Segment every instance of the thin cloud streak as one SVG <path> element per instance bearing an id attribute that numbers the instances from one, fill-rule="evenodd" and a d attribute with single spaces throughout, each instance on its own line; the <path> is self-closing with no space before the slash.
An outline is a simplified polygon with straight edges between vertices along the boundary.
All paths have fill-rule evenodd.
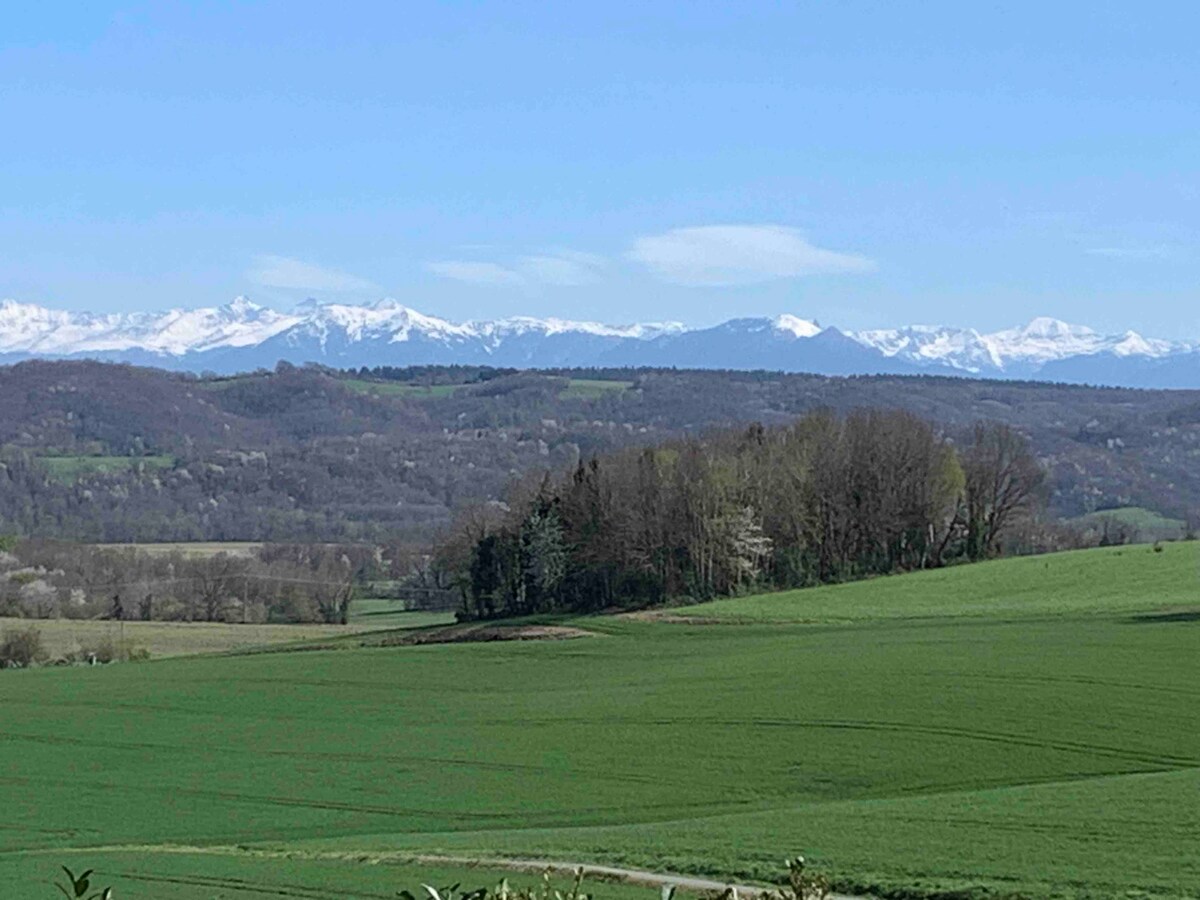
<path id="1" fill-rule="evenodd" d="M 565 250 L 522 257 L 517 264 L 520 271 L 530 280 L 553 286 L 580 286 L 594 283 L 599 280 L 605 261 L 602 257 L 594 254 Z"/>
<path id="2" fill-rule="evenodd" d="M 444 260 L 426 263 L 425 268 L 437 276 L 470 284 L 496 286 L 535 286 L 570 287 L 596 283 L 606 260 L 597 255 L 569 250 L 558 250 L 522 256 L 509 265 L 484 260 Z"/>
<path id="3" fill-rule="evenodd" d="M 247 274 L 248 279 L 254 283 L 264 287 L 320 293 L 345 293 L 374 291 L 378 288 L 373 282 L 348 273 L 293 258 L 275 255 L 261 255 L 255 258 L 255 265 Z"/>
<path id="4" fill-rule="evenodd" d="M 629 258 L 643 265 L 662 280 L 681 285 L 703 287 L 744 285 L 812 275 L 858 273 L 874 270 L 874 262 L 864 257 L 827 250 L 813 245 L 797 229 L 776 225 L 720 225 L 677 228 L 661 234 L 638 238 L 628 254 Z"/>
<path id="5" fill-rule="evenodd" d="M 516 271 L 492 262 L 461 260 L 445 260 L 426 263 L 427 270 L 441 277 L 470 284 L 497 286 L 515 286 L 524 284 L 525 279 Z"/>

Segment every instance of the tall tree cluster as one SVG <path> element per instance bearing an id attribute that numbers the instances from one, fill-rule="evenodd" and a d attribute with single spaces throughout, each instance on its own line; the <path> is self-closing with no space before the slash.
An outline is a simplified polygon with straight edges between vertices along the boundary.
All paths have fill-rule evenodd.
<path id="1" fill-rule="evenodd" d="M 467 615 L 482 618 L 566 609 L 584 610 L 662 601 L 674 597 L 710 598 L 755 589 L 796 587 L 941 565 L 956 559 L 979 559 L 998 553 L 1005 534 L 1033 510 L 1043 475 L 1024 438 L 1005 424 L 980 424 L 960 448 L 919 417 L 900 411 L 863 411 L 844 416 L 819 411 L 783 428 L 753 427 L 595 457 L 565 474 L 518 487 L 508 506 L 471 510 L 441 548 L 444 564 L 458 573 Z"/>

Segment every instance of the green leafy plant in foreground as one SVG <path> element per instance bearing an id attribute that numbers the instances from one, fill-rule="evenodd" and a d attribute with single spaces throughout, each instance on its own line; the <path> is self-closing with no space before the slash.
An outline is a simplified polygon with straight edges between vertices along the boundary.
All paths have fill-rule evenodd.
<path id="1" fill-rule="evenodd" d="M 67 885 L 55 881 L 55 885 L 64 896 L 73 900 L 113 900 L 113 890 L 110 886 L 88 893 L 91 888 L 90 878 L 95 870 L 89 869 L 77 876 L 68 868 L 63 865 L 62 869 L 66 874 L 68 881 Z"/>
<path id="2" fill-rule="evenodd" d="M 781 891 L 769 893 L 771 897 L 776 897 L 782 900 L 824 900 L 830 895 L 831 889 L 829 878 L 822 874 L 808 871 L 804 857 L 798 856 L 786 861 L 788 872 L 788 886 Z"/>
<path id="3" fill-rule="evenodd" d="M 512 888 L 506 878 L 493 889 L 482 887 L 464 891 L 459 883 L 439 888 L 426 884 L 421 886 L 427 896 L 424 900 L 594 900 L 594 895 L 582 891 L 584 868 L 575 869 L 573 880 L 568 890 L 561 891 L 551 886 L 552 871 L 544 871 L 540 886 Z M 809 871 L 805 859 L 799 856 L 785 861 L 788 870 L 787 885 L 777 890 L 766 890 L 748 895 L 746 900 L 827 900 L 831 890 L 829 879 L 822 874 Z M 714 896 L 715 900 L 742 900 L 737 888 L 729 887 Z M 661 900 L 674 900 L 677 886 L 665 885 L 661 891 Z M 399 900 L 423 900 L 410 891 L 405 890 L 398 893 Z"/>
<path id="4" fill-rule="evenodd" d="M 421 885 L 427 896 L 427 900 L 507 900 L 594 900 L 593 895 L 583 892 L 582 885 L 584 870 L 580 868 L 575 870 L 571 887 L 565 892 L 551 887 L 552 872 L 548 869 L 543 873 L 541 884 L 535 887 L 513 888 L 505 878 L 493 889 L 482 887 L 471 890 L 461 890 L 461 884 L 438 888 L 425 884 Z M 396 895 L 403 900 L 420 900 L 411 891 L 405 890 Z"/>

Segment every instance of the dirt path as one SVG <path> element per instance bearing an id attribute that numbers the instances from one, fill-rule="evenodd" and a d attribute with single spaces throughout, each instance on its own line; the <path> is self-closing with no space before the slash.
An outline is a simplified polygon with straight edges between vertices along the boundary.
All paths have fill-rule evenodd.
<path id="1" fill-rule="evenodd" d="M 387 852 L 276 850 L 239 846 L 137 845 L 109 846 L 0 851 L 0 855 L 73 855 L 126 852 L 242 856 L 287 859 L 326 859 L 353 862 L 438 864 L 492 870 L 504 870 L 539 874 L 547 870 L 569 876 L 582 867 L 586 879 L 613 880 L 656 888 L 672 886 L 691 892 L 719 893 L 732 886 L 741 896 L 754 897 L 777 886 L 739 884 L 693 876 L 589 863 L 531 858 L 494 858 L 415 853 L 401 850 Z M 831 893 L 826 900 L 873 900 L 865 896 Z"/>
<path id="2" fill-rule="evenodd" d="M 548 870 L 558 873 L 570 874 L 582 868 L 586 878 L 596 877 L 655 887 L 675 886 L 685 890 L 703 892 L 721 892 L 732 886 L 741 895 L 756 896 L 774 886 L 734 884 L 691 876 L 595 864 L 534 859 L 492 859 L 434 855 L 418 855 L 410 858 L 421 863 L 475 866 L 482 868 L 497 868 L 525 872 L 542 872 Z M 868 898 L 841 894 L 829 894 L 827 900 L 868 900 Z"/>

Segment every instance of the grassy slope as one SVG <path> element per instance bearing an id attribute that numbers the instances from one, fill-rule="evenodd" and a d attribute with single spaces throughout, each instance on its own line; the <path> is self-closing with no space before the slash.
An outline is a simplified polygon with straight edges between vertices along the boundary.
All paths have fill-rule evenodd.
<path id="1" fill-rule="evenodd" d="M 0 873 L 25 873 L 70 848 L 158 844 L 253 845 L 299 853 L 298 860 L 254 860 L 256 885 L 318 879 L 307 857 L 332 851 L 366 855 L 387 851 L 546 854 L 745 877 L 773 875 L 784 854 L 804 851 L 851 886 L 980 887 L 1042 897 L 1194 896 L 1200 879 L 1200 622 L 1137 617 L 1169 605 L 1200 604 L 1197 547 L 1178 545 L 1159 554 L 1125 551 L 1037 560 L 1074 571 L 1081 584 L 1049 604 L 1027 591 L 1023 608 L 996 599 L 1006 566 L 1017 589 L 1032 580 L 1030 559 L 952 571 L 958 606 L 993 610 L 967 618 L 909 619 L 906 605 L 928 594 L 929 575 L 882 580 L 841 590 L 845 603 L 883 611 L 848 624 L 706 626 L 603 620 L 604 638 L 537 644 L 460 645 L 171 661 L 106 668 L 3 673 L 0 718 L 9 763 L 0 777 L 7 807 L 0 839 Z M 389 896 L 397 881 L 386 868 L 365 866 L 354 875 L 365 896 Z M 95 852 L 106 871 L 118 871 L 118 855 Z M 140 850 L 139 866 L 158 872 L 156 854 Z M 121 897 L 156 897 L 132 884 Z M 164 854 L 161 871 L 181 864 Z"/>
<path id="2" fill-rule="evenodd" d="M 1200 605 L 1200 542 L 1165 545 L 1160 553 L 1145 545 L 1099 549 L 981 563 L 874 580 L 714 601 L 670 610 L 671 614 L 737 622 L 838 622 L 921 619 L 942 617 L 982 619 L 1053 616 L 1102 615 Z"/>

